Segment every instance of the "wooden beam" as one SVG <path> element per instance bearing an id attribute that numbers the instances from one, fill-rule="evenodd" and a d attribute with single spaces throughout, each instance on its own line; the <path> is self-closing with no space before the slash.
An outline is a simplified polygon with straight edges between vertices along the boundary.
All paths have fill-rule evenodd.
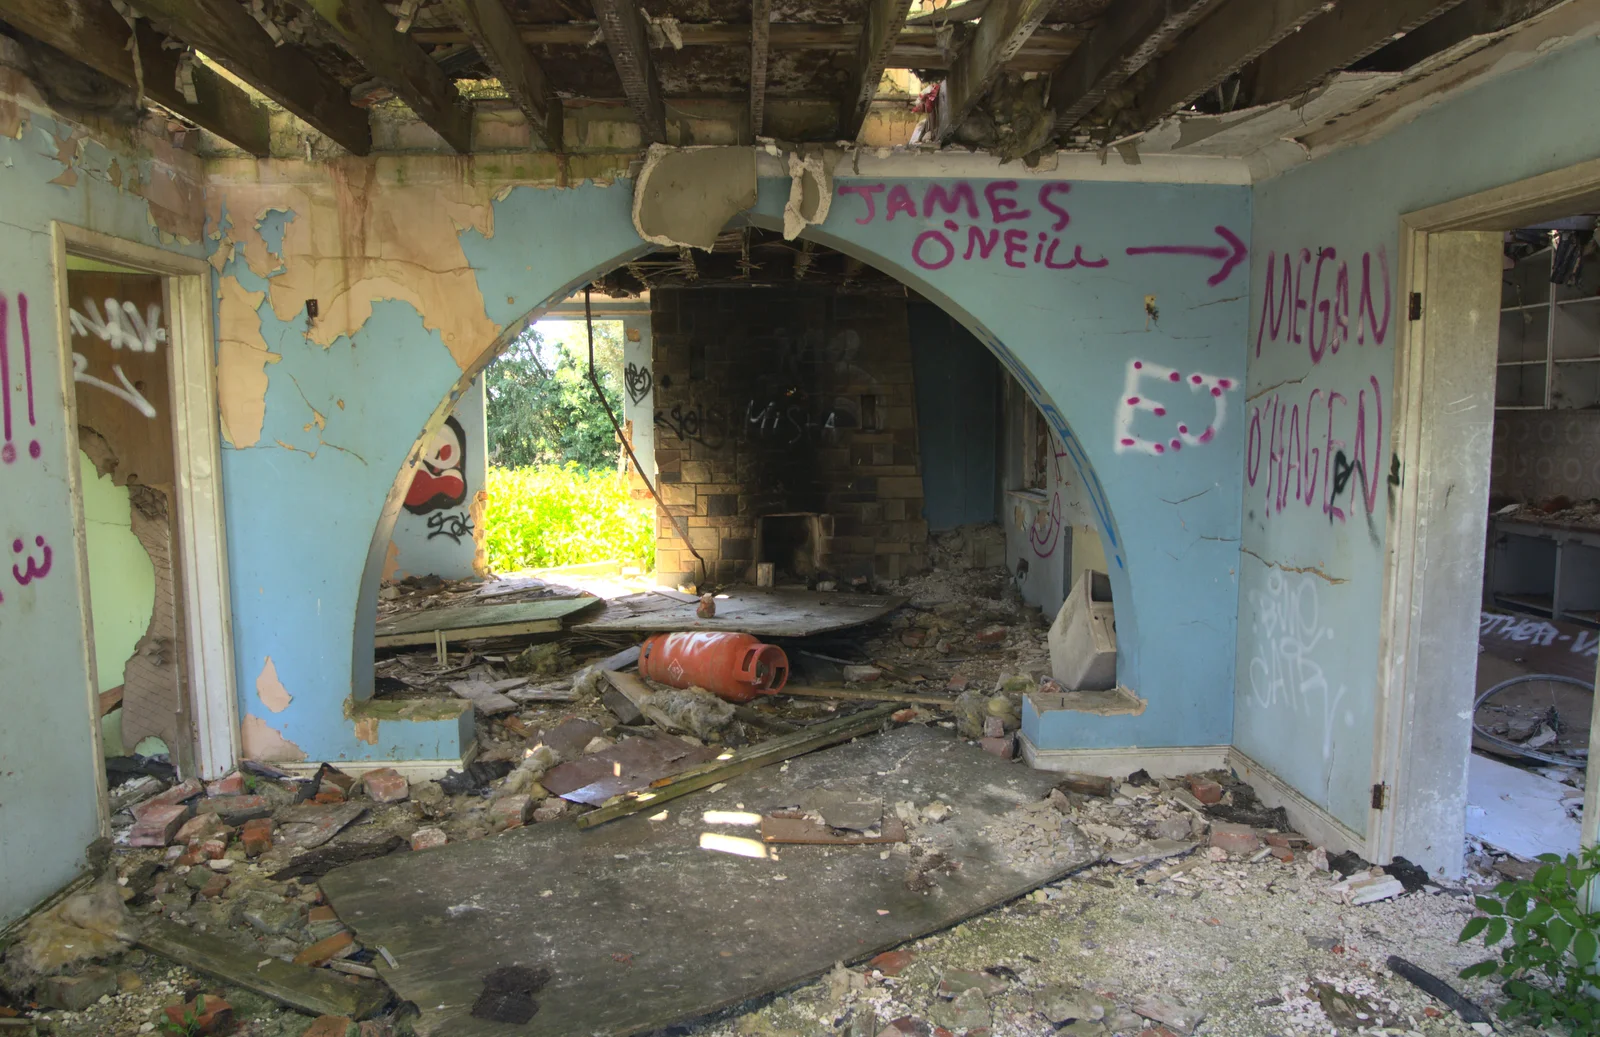
<path id="1" fill-rule="evenodd" d="M 1058 131 L 1070 130 L 1104 99 L 1108 92 L 1118 87 L 1204 12 L 1211 0 L 1126 0 L 1112 7 L 1109 13 L 1052 78 L 1049 106 L 1056 112 Z"/>
<path id="2" fill-rule="evenodd" d="M 1460 0 L 1343 0 L 1331 11 L 1308 22 L 1303 31 L 1298 32 L 1262 55 L 1257 65 L 1251 103 L 1270 103 L 1298 96 L 1331 75 L 1390 43 L 1396 36 L 1416 28 L 1457 4 Z"/>
<path id="3" fill-rule="evenodd" d="M 396 30 L 396 22 L 379 0 L 294 0 L 301 7 L 321 17 L 347 52 L 363 64 L 368 72 L 391 87 L 402 100 L 456 152 L 465 154 L 471 150 L 472 118 L 470 107 L 462 100 L 453 83 L 415 42 Z"/>
<path id="4" fill-rule="evenodd" d="M 750 102 L 750 118 L 752 138 L 759 137 L 764 131 L 764 113 L 770 39 L 771 0 L 752 0 Z"/>
<path id="5" fill-rule="evenodd" d="M 269 155 L 270 113 L 252 101 L 247 93 L 202 64 L 192 65 L 192 80 L 196 97 L 191 103 L 176 84 L 179 53 L 164 48 L 161 36 L 146 22 L 138 23 L 139 72 L 128 45 L 131 34 L 128 24 L 106 0 L 80 0 L 76 24 L 61 16 L 59 5 L 49 0 L 0 0 L 0 18 L 61 52 L 127 86 L 139 87 L 142 74 L 144 95 L 165 108 L 258 157 Z"/>
<path id="6" fill-rule="evenodd" d="M 864 24 L 858 40 L 856 53 L 842 107 L 840 138 L 854 142 L 859 134 L 878 90 L 891 50 L 903 27 L 909 11 L 911 0 L 869 0 Z"/>
<path id="7" fill-rule="evenodd" d="M 349 103 L 346 89 L 311 59 L 307 53 L 290 43 L 279 47 L 237 0 L 129 0 L 130 5 L 169 35 L 184 40 L 226 65 L 231 72 L 352 153 L 364 155 L 371 151 L 371 131 L 366 112 Z"/>
<path id="8" fill-rule="evenodd" d="M 988 91 L 1004 67 L 1033 33 L 1054 5 L 1053 0 L 993 0 L 978 24 L 977 30 L 961 48 L 938 95 L 935 114 L 934 137 L 939 144 L 948 141 L 971 111 Z"/>
<path id="9" fill-rule="evenodd" d="M 1330 0 L 1224 0 L 1158 60 L 1153 78 L 1136 100 L 1142 126 L 1146 127 L 1184 107 L 1325 11 Z"/>
<path id="10" fill-rule="evenodd" d="M 449 8 L 476 48 L 499 79 L 511 99 L 527 118 L 531 131 L 541 137 L 552 151 L 562 152 L 562 112 L 561 103 L 544 72 L 520 39 L 503 0 L 448 0 Z"/>
<path id="11" fill-rule="evenodd" d="M 644 19 L 637 0 L 593 0 L 593 7 L 629 104 L 640 126 L 646 143 L 667 143 L 665 109 L 659 82 L 650 54 Z"/>

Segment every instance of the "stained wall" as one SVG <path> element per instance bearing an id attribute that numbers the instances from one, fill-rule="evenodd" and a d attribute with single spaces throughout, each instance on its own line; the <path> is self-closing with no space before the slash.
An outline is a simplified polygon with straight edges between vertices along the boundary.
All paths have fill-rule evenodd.
<path id="1" fill-rule="evenodd" d="M 1398 282 L 1399 227 L 1402 213 L 1600 156 L 1600 141 L 1573 128 L 1591 121 L 1587 102 L 1600 67 L 1600 44 L 1590 38 L 1454 98 L 1376 142 L 1350 148 L 1254 186 L 1248 372 L 1242 419 L 1244 479 L 1235 741 L 1240 748 L 1359 834 L 1367 830 L 1375 727 L 1387 524 L 1397 488 L 1409 475 L 1397 469 L 1391 440 L 1398 420 L 1394 400 L 1396 336 L 1408 310 Z M 1428 775 L 1417 794 L 1456 811 L 1464 793 L 1464 769 Z M 1464 718 L 1456 735 L 1464 764 L 1468 734 Z M 1431 850 L 1459 861 L 1459 846 Z M 1460 507 L 1483 507 L 1463 492 Z"/>
<path id="2" fill-rule="evenodd" d="M 0 716 L 0 926 L 67 883 L 86 866 L 83 849 L 98 835 L 97 758 L 89 689 L 90 651 L 84 642 L 83 615 L 91 609 L 74 545 L 74 520 L 69 489 L 80 461 L 75 432 L 66 421 L 65 392 L 72 390 L 58 326 L 51 223 L 57 220 L 146 244 L 198 256 L 201 235 L 200 162 L 159 139 L 75 123 L 52 113 L 42 97 L 4 62 L 6 40 L 0 42 L 0 298 L 0 542 Z M 113 378 L 109 371 L 88 371 L 90 377 Z"/>

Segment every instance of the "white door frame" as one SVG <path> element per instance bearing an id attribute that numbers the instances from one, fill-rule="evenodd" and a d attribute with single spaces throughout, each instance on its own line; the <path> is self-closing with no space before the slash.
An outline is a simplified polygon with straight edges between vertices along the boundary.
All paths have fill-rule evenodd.
<path id="1" fill-rule="evenodd" d="M 1461 696 L 1461 663 L 1476 669 L 1489 444 L 1465 443 L 1450 431 L 1469 409 L 1483 405 L 1449 368 L 1455 357 L 1429 357 L 1425 342 L 1439 350 L 1443 338 L 1472 356 L 1497 350 L 1499 298 L 1464 298 L 1455 278 L 1471 263 L 1465 232 L 1501 232 L 1600 206 L 1600 160 L 1594 160 L 1402 215 L 1400 230 L 1400 283 L 1402 300 L 1421 292 L 1423 303 L 1418 319 L 1409 320 L 1402 306 L 1392 398 L 1396 418 L 1392 445 L 1401 480 L 1391 490 L 1379 667 L 1373 781 L 1385 801 L 1369 813 L 1367 856 L 1378 861 L 1424 853 L 1419 847 L 1435 846 L 1434 859 L 1463 844 L 1466 798 L 1465 757 L 1470 751 L 1470 695 Z M 1484 480 L 1484 498 L 1457 502 L 1480 512 L 1453 517 L 1444 513 L 1443 495 L 1461 488 L 1455 477 Z M 1593 843 L 1600 820 L 1600 768 L 1589 768 L 1583 827 L 1584 844 Z M 1600 744 L 1600 712 L 1590 719 Z M 1460 871 L 1460 850 L 1446 872 Z M 1492 366 L 1487 381 L 1492 422 Z M 1469 582 L 1473 593 L 1449 593 Z"/>
<path id="2" fill-rule="evenodd" d="M 95 745 L 102 818 L 107 816 L 104 772 L 97 762 L 102 757 L 83 510 L 83 494 L 76 454 L 77 420 L 71 341 L 67 269 L 67 255 L 104 261 L 165 276 L 171 327 L 169 356 L 175 472 L 174 539 L 182 591 L 186 651 L 185 688 L 198 776 L 210 780 L 226 775 L 238 762 L 239 742 L 222 485 L 215 354 L 212 342 L 212 270 L 206 261 L 53 220 L 51 227 L 56 284 L 57 327 L 69 445 L 68 482 L 82 584 L 79 589 L 83 644 Z"/>

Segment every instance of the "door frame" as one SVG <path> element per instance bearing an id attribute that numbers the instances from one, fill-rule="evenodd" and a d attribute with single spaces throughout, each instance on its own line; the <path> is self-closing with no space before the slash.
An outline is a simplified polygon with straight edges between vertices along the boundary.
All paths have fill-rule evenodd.
<path id="1" fill-rule="evenodd" d="M 102 756 L 81 478 L 76 454 L 77 414 L 70 327 L 67 264 L 68 255 L 107 262 L 164 276 L 171 331 L 168 366 L 172 395 L 175 480 L 174 521 L 175 579 L 180 580 L 185 643 L 184 696 L 192 744 L 173 748 L 174 753 L 191 756 L 198 776 L 210 781 L 234 769 L 240 752 L 221 466 L 221 447 L 212 328 L 212 271 L 207 261 L 53 220 L 51 224 L 61 376 L 69 440 L 67 472 L 80 580 L 80 614 L 96 760 Z M 103 824 L 109 824 L 108 799 L 103 768 L 96 769 Z"/>
<path id="2" fill-rule="evenodd" d="M 1402 321 L 1395 351 L 1393 456 L 1402 478 L 1391 492 L 1380 647 L 1373 783 L 1383 801 L 1368 814 L 1368 857 L 1385 862 L 1408 848 L 1448 839 L 1460 846 L 1465 833 L 1466 781 L 1462 760 L 1470 751 L 1470 711 L 1451 701 L 1459 692 L 1448 673 L 1427 667 L 1421 653 L 1461 653 L 1456 657 L 1476 660 L 1479 594 L 1468 598 L 1474 617 L 1469 633 L 1461 617 L 1422 607 L 1452 566 L 1458 570 L 1464 551 L 1476 559 L 1480 583 L 1484 541 L 1429 528 L 1424 476 L 1450 467 L 1450 457 L 1461 458 L 1461 444 L 1430 435 L 1435 424 L 1445 423 L 1463 402 L 1457 393 L 1429 392 L 1432 373 L 1424 347 L 1429 327 L 1448 322 L 1459 302 L 1436 288 L 1449 282 L 1448 262 L 1434 256 L 1447 241 L 1435 237 L 1461 231 L 1504 231 L 1600 206 L 1600 160 L 1592 160 L 1401 215 L 1399 239 L 1399 282 L 1403 299 L 1420 292 L 1423 302 L 1418 318 Z M 1582 830 L 1583 844 L 1594 844 L 1600 823 L 1600 766 L 1588 770 Z M 1600 744 L 1600 711 L 1591 716 L 1592 738 Z M 1439 737 L 1441 723 L 1461 737 Z M 1498 321 L 1482 323 L 1498 340 Z M 1438 778 L 1460 773 L 1443 788 Z M 1487 447 L 1480 461 L 1487 473 Z M 1498 316 L 1498 296 L 1491 307 Z"/>

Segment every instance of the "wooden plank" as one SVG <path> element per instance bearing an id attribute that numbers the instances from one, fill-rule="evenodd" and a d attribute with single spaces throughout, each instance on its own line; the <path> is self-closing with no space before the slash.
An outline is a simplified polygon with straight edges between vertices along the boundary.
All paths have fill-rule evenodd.
<path id="1" fill-rule="evenodd" d="M 367 1017 L 388 1001 L 389 994 L 383 983 L 354 979 L 324 970 L 294 965 L 274 958 L 264 958 L 259 950 L 243 951 L 224 938 L 197 932 L 165 919 L 151 918 L 145 922 L 137 945 L 185 967 L 261 995 L 286 1006 L 311 1015 L 336 1015 L 359 1019 Z"/>
<path id="2" fill-rule="evenodd" d="M 413 633 L 428 633 L 441 630 L 451 633 L 454 640 L 466 636 L 456 632 L 468 628 L 488 628 L 539 620 L 557 620 L 584 611 L 601 603 L 601 599 L 586 594 L 567 597 L 538 599 L 534 601 L 463 605 L 393 614 L 378 621 L 375 631 L 379 636 Z"/>
<path id="3" fill-rule="evenodd" d="M 492 716 L 516 711 L 518 706 L 517 702 L 493 689 L 488 682 L 479 680 L 452 682 L 448 685 L 456 695 L 472 703 L 475 711 L 485 716 Z"/>
<path id="4" fill-rule="evenodd" d="M 163 47 L 161 36 L 151 26 L 140 22 L 138 37 L 144 92 L 151 100 L 255 156 L 266 157 L 270 150 L 269 113 L 236 86 L 197 62 L 192 68 L 196 101 L 190 102 L 175 83 L 179 54 Z M 128 25 L 107 0 L 81 0 L 76 9 L 77 20 L 63 18 L 57 0 L 0 0 L 0 19 L 127 86 L 139 86 L 139 78 L 128 45 L 130 34 Z"/>
<path id="5" fill-rule="evenodd" d="M 807 686 L 786 685 L 779 694 L 801 697 L 864 701 L 891 702 L 938 706 L 948 708 L 954 708 L 955 700 L 948 697 L 885 690 L 881 691 Z"/>
<path id="6" fill-rule="evenodd" d="M 321 17 L 343 48 L 364 65 L 368 72 L 391 87 L 422 121 L 430 127 L 455 151 L 464 155 L 471 151 L 472 119 L 470 104 L 460 96 L 451 80 L 417 43 L 396 30 L 396 21 L 378 0 L 293 0 L 298 6 Z"/>
<path id="7" fill-rule="evenodd" d="M 1104 99 L 1107 93 L 1123 83 L 1206 10 L 1211 0 L 1127 0 L 1112 7 L 1108 14 L 1052 78 L 1049 107 L 1056 112 L 1057 131 L 1068 131 Z"/>
<path id="8" fill-rule="evenodd" d="M 991 0 L 963 0 L 945 7 L 907 18 L 907 27 L 930 25 L 938 26 L 974 20 L 983 16 Z"/>
<path id="9" fill-rule="evenodd" d="M 1296 33 L 1262 55 L 1256 67 L 1251 103 L 1264 104 L 1292 98 L 1316 85 L 1332 73 L 1346 67 L 1391 42 L 1395 36 L 1415 28 L 1457 4 L 1460 0 L 1342 0 L 1334 9 L 1306 23 L 1304 31 Z"/>
<path id="10" fill-rule="evenodd" d="M 644 681 L 635 674 L 617 671 L 605 671 L 605 677 L 614 689 L 625 698 L 647 719 L 665 731 L 680 732 L 685 730 L 663 711 L 653 705 L 651 701 L 654 693 Z"/>
<path id="11" fill-rule="evenodd" d="M 528 119 L 530 130 L 556 152 L 562 151 L 562 105 L 543 70 L 517 35 L 517 31 L 503 0 L 448 0 L 448 7 L 513 101 Z"/>
<path id="12" fill-rule="evenodd" d="M 889 55 L 909 13 L 911 0 L 868 0 L 865 17 L 841 110 L 841 138 L 852 142 L 857 138 L 879 89 Z"/>
<path id="13" fill-rule="evenodd" d="M 751 39 L 750 118 L 752 139 L 761 135 L 764 129 L 764 115 L 770 43 L 771 13 L 771 0 L 752 0 L 751 13 Z"/>
<path id="14" fill-rule="evenodd" d="M 362 156 L 371 151 L 371 132 L 366 111 L 349 103 L 347 90 L 300 48 L 290 43 L 279 47 L 237 0 L 129 0 L 130 5 L 169 35 L 189 43 L 226 65 L 231 72 L 349 151 Z"/>
<path id="15" fill-rule="evenodd" d="M 623 87 L 628 103 L 640 126 L 645 143 L 667 143 L 665 108 L 658 78 L 650 54 L 643 15 L 636 0 L 592 0 L 595 13 Z"/>
<path id="16" fill-rule="evenodd" d="M 1053 0 L 993 0 L 973 35 L 962 47 L 938 96 L 935 113 L 934 134 L 940 144 L 950 139 L 967 116 L 988 91 L 1006 63 L 1011 59 L 1054 6 Z"/>
<path id="17" fill-rule="evenodd" d="M 655 809 L 664 803 L 745 773 L 876 731 L 897 708 L 891 705 L 869 710 L 816 725 L 736 752 L 727 760 L 701 766 L 652 784 L 648 790 L 625 795 L 615 802 L 578 817 L 575 822 L 579 828 L 588 829 L 648 808 Z"/>
<path id="18" fill-rule="evenodd" d="M 594 620 L 576 624 L 571 628 L 580 632 L 665 632 L 699 630 L 745 632 L 761 637 L 805 636 L 857 626 L 877 620 L 905 603 L 904 597 L 740 588 L 716 602 L 717 614 L 711 619 L 700 619 L 696 614 L 697 601 L 692 599 L 675 606 L 627 616 L 612 610 Z"/>
<path id="19" fill-rule="evenodd" d="M 1158 60 L 1154 79 L 1140 92 L 1137 103 L 1142 126 L 1147 127 L 1184 107 L 1322 13 L 1329 0 L 1225 0 Z"/>
<path id="20" fill-rule="evenodd" d="M 401 647 L 415 645 L 439 644 L 439 635 L 448 633 L 447 642 L 480 638 L 527 636 L 536 634 L 560 632 L 562 625 L 558 620 L 533 620 L 521 622 L 452 629 L 448 631 L 433 630 L 389 635 L 380 635 L 375 638 L 375 647 Z"/>
<path id="21" fill-rule="evenodd" d="M 326 875 L 320 883 L 339 916 L 365 945 L 387 947 L 398 965 L 373 962 L 403 1000 L 419 1006 L 418 1032 L 467 1037 L 643 1034 L 805 982 L 843 962 L 861 961 L 1073 873 L 1097 858 L 1096 849 L 1066 824 L 1043 854 L 1019 854 L 1005 847 L 995 825 L 1017 806 L 1046 797 L 1056 776 L 999 760 L 939 730 L 915 725 L 748 774 L 677 805 L 664 820 L 648 812 L 585 832 L 563 821 L 534 825 L 482 839 L 355 864 Z M 701 848 L 701 835 L 715 831 L 745 837 L 760 850 L 759 829 L 700 824 L 704 810 L 771 812 L 796 804 L 806 789 L 825 788 L 863 797 L 905 798 L 907 786 L 933 790 L 953 808 L 947 820 L 923 830 L 960 868 L 931 874 L 937 893 L 906 889 L 906 863 L 880 860 L 878 851 L 795 846 L 781 850 L 781 861 L 734 857 Z M 537 996 L 540 1011 L 520 1029 L 469 1016 L 486 974 L 510 961 L 551 968 L 552 980 Z M 833 1032 L 823 1023 L 805 1033 Z"/>

